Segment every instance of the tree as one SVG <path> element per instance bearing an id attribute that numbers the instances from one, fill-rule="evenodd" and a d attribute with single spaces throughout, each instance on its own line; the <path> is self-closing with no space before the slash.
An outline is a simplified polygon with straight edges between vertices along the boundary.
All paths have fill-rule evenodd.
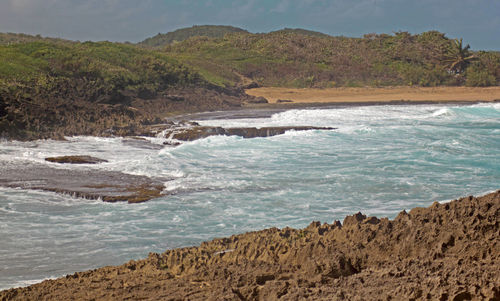
<path id="1" fill-rule="evenodd" d="M 449 63 L 450 65 L 449 69 L 451 73 L 459 74 L 463 73 L 469 64 L 473 61 L 479 59 L 473 54 L 469 50 L 471 46 L 467 44 L 464 48 L 463 45 L 462 38 L 458 39 L 454 39 L 448 50 L 448 54 L 446 56 L 445 62 Z"/>

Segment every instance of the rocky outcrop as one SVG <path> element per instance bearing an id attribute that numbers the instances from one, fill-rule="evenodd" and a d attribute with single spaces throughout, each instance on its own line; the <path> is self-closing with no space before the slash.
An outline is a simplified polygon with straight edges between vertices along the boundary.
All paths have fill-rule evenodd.
<path id="1" fill-rule="evenodd" d="M 254 104 L 267 104 L 268 102 L 268 100 L 266 98 L 262 97 L 254 97 L 256 98 L 247 100 L 247 103 Z"/>
<path id="2" fill-rule="evenodd" d="M 161 196 L 164 186 L 162 181 L 143 176 L 134 175 L 117 172 L 88 169 L 89 170 L 81 169 L 76 170 L 53 168 L 39 164 L 26 164 L 22 166 L 6 163 L 0 169 L 0 186 L 15 188 L 42 190 L 72 195 L 76 197 L 91 199 L 101 199 L 106 202 L 115 202 L 122 201 L 130 203 L 135 203 L 144 202 Z"/>
<path id="3" fill-rule="evenodd" d="M 197 126 L 192 127 L 178 128 L 173 127 L 170 131 L 166 131 L 166 137 L 182 141 L 192 141 L 216 135 L 231 136 L 239 136 L 245 138 L 268 137 L 284 134 L 285 132 L 293 130 L 295 131 L 318 130 L 333 130 L 336 128 L 324 127 L 300 126 L 276 127 L 267 127 L 257 128 L 253 127 L 243 128 L 225 128 L 219 127 Z"/>
<path id="4" fill-rule="evenodd" d="M 277 101 L 275 102 L 280 103 L 292 103 L 293 101 L 294 100 L 286 99 L 277 99 Z"/>
<path id="5" fill-rule="evenodd" d="M 82 135 L 101 136 L 128 136 L 149 135 L 149 128 L 152 124 L 161 123 L 163 118 L 177 114 L 240 108 L 245 102 L 256 98 L 245 94 L 242 89 L 235 88 L 205 87 L 172 87 L 152 97 L 139 93 L 138 95 L 124 91 L 115 95 L 110 99 L 109 95 L 96 95 L 78 94 L 75 90 L 86 91 L 85 83 L 76 82 L 74 87 L 59 90 L 55 95 L 39 95 L 34 92 L 27 98 L 22 95 L 16 95 L 0 90 L 0 139 L 32 140 L 49 138 L 54 139 L 62 139 L 66 136 Z"/>
<path id="6" fill-rule="evenodd" d="M 407 213 L 403 211 L 394 219 L 370 217 L 359 213 L 344 219 L 343 225 L 338 221 L 328 224 L 314 222 L 304 229 L 275 228 L 218 239 L 194 247 L 171 250 L 161 254 L 151 253 L 145 260 L 131 261 L 121 266 L 104 268 L 78 273 L 54 280 L 49 280 L 24 288 L 12 289 L 0 292 L 0 300 L 49 300 L 78 299 L 91 300 L 124 299 L 173 300 L 413 300 L 500 300 L 500 191 L 481 197 L 468 197 L 443 204 L 435 203 L 428 208 L 416 208 Z"/>
<path id="7" fill-rule="evenodd" d="M 70 164 L 96 164 L 105 162 L 109 162 L 107 160 L 85 155 L 78 155 L 74 156 L 69 156 L 49 157 L 45 158 L 46 161 L 55 163 Z"/>

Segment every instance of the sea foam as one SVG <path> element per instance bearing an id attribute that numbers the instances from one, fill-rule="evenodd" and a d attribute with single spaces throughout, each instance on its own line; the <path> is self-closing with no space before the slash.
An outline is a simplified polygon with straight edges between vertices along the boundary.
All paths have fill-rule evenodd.
<path id="1" fill-rule="evenodd" d="M 371 215 L 395 217 L 399 211 L 471 194 L 479 195 L 499 188 L 500 178 L 500 103 L 469 105 L 392 105 L 291 110 L 274 114 L 270 118 L 213 120 L 199 120 L 202 125 L 234 127 L 295 126 L 325 126 L 338 128 L 332 131 L 289 132 L 279 136 L 252 139 L 218 136 L 185 143 L 177 147 L 161 147 L 162 138 L 154 138 L 149 141 L 128 143 L 122 138 L 69 137 L 68 141 L 0 142 L 0 167 L 31 163 L 48 164 L 56 168 L 71 168 L 116 171 L 158 178 L 165 183 L 165 196 L 142 204 L 106 203 L 47 192 L 0 188 L 0 235 L 2 242 L 0 249 L 0 288 L 5 288 L 101 266 L 117 264 L 147 256 L 148 252 L 161 252 L 165 249 L 198 244 L 202 241 L 267 227 L 304 227 L 313 220 L 329 222 L 360 211 Z M 95 156 L 110 161 L 102 164 L 80 166 L 56 164 L 43 161 L 46 156 L 77 155 Z M 153 147 L 141 143 L 154 143 Z"/>

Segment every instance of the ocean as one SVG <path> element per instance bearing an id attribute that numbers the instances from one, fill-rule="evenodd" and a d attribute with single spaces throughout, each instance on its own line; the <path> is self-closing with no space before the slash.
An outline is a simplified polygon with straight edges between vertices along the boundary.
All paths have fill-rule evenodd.
<path id="1" fill-rule="evenodd" d="M 296 109 L 253 118 L 199 120 L 199 124 L 228 127 L 302 126 L 335 127 L 336 130 L 291 131 L 279 136 L 249 139 L 215 136 L 174 147 L 162 146 L 165 138 L 151 138 L 145 142 L 121 138 L 70 137 L 65 141 L 0 142 L 0 165 L 37 163 L 59 168 L 110 170 L 165 179 L 165 196 L 141 204 L 107 203 L 48 192 L 15 188 L 0 188 L 0 289 L 29 285 L 43 280 L 107 265 L 117 265 L 147 256 L 149 252 L 162 252 L 167 249 L 197 245 L 206 240 L 271 227 L 306 227 L 311 221 L 332 222 L 359 211 L 365 214 L 393 218 L 401 211 L 469 195 L 482 195 L 500 188 L 500 102 L 468 105 L 389 105 Z M 59 165 L 43 161 L 45 157 L 62 155 L 90 155 L 110 161 L 96 165 Z"/>

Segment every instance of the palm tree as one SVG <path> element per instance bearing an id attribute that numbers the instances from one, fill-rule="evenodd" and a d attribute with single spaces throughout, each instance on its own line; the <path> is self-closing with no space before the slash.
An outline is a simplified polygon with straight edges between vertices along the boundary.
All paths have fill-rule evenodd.
<path id="1" fill-rule="evenodd" d="M 473 61 L 479 59 L 473 54 L 469 50 L 471 46 L 467 44 L 464 48 L 462 42 L 462 38 L 459 39 L 455 39 L 451 44 L 448 50 L 448 53 L 444 61 L 450 64 L 449 71 L 456 74 L 460 74 L 464 72 L 468 65 Z"/>

